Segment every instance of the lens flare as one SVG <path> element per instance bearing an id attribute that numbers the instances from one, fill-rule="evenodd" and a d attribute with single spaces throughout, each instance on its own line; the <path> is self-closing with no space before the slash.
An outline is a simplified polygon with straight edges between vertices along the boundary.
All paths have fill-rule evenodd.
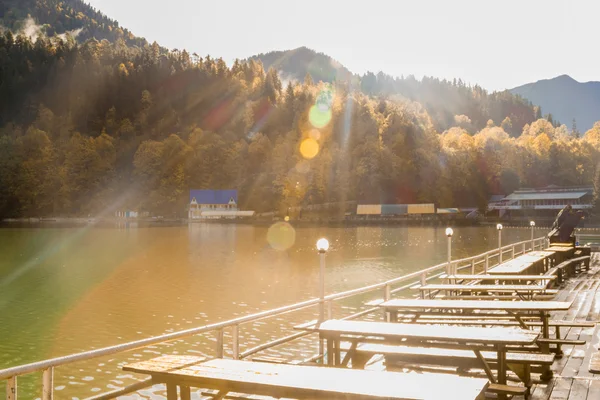
<path id="1" fill-rule="evenodd" d="M 311 138 L 317 141 L 320 140 L 321 135 L 320 131 L 316 129 L 312 129 L 309 135 L 310 135 Z"/>
<path id="2" fill-rule="evenodd" d="M 293 227 L 289 223 L 285 222 L 277 222 L 268 229 L 267 236 L 267 241 L 272 248 L 279 251 L 284 251 L 292 247 L 295 243 L 296 233 Z"/>
<path id="3" fill-rule="evenodd" d="M 320 129 L 328 125 L 332 118 L 332 112 L 329 108 L 324 111 L 322 111 L 316 104 L 310 108 L 309 115 L 309 120 L 312 125 L 316 128 Z"/>
<path id="4" fill-rule="evenodd" d="M 315 157 L 319 152 L 319 145 L 316 140 L 315 140 L 311 138 L 308 138 L 303 140 L 300 146 L 300 152 L 303 157 L 307 159 L 311 159 Z"/>
<path id="5" fill-rule="evenodd" d="M 310 164 L 308 161 L 303 160 L 299 162 L 298 162 L 295 167 L 296 171 L 302 174 L 305 174 L 309 172 L 310 170 Z"/>

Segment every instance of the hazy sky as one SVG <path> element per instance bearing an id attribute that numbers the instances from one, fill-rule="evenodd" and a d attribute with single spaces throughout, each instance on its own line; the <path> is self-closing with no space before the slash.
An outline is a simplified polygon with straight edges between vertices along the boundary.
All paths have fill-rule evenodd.
<path id="1" fill-rule="evenodd" d="M 383 71 L 394 76 L 413 74 L 419 78 L 426 75 L 444 78 L 461 78 L 468 83 L 477 83 L 490 90 L 509 88 L 533 81 L 568 74 L 579 81 L 600 80 L 600 62 L 598 18 L 600 14 L 600 0 L 410 0 L 305 0 L 301 1 L 263 0 L 86 0 L 135 34 L 170 48 L 186 49 L 192 53 L 224 58 L 229 64 L 235 59 L 273 50 L 282 50 L 305 46 L 330 55 L 355 73 Z"/>

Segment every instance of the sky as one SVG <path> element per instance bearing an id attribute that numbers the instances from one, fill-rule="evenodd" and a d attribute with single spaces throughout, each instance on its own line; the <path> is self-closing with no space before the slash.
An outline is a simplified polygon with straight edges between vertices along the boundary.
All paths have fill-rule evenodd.
<path id="1" fill-rule="evenodd" d="M 448 79 L 459 78 L 466 82 L 479 85 L 489 90 L 502 90 L 539 80 L 566 74 L 581 82 L 600 81 L 598 38 L 597 17 L 600 13 L 600 0 L 409 0 L 305 0 L 301 1 L 267 0 L 87 0 L 92 5 L 137 35 L 170 48 L 184 49 L 202 56 L 221 57 L 229 64 L 235 59 L 276 50 L 286 50 L 304 46 L 329 55 L 355 73 L 382 71 L 394 76 L 414 74 L 418 79 L 425 75 Z"/>

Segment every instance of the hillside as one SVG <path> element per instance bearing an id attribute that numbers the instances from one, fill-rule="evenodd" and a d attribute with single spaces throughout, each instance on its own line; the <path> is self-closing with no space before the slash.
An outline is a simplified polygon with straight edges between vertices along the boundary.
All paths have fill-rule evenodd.
<path id="1" fill-rule="evenodd" d="M 491 193 L 506 192 L 508 187 L 582 184 L 592 182 L 600 157 L 600 125 L 579 140 L 568 135 L 565 127 L 554 127 L 528 102 L 508 92 L 492 93 L 463 82 L 368 73 L 349 82 L 337 78 L 333 84 L 322 84 L 316 79 L 284 84 L 275 69 L 265 70 L 262 63 L 253 59 L 226 65 L 223 59 L 190 55 L 186 50 L 163 52 L 158 44 L 147 45 L 141 38 L 124 39 L 114 22 L 78 1 L 28 1 L 3 3 L 2 20 L 15 31 L 0 34 L 0 163 L 0 217 L 112 215 L 116 209 L 131 209 L 172 216 L 185 215 L 188 189 L 238 189 L 241 208 L 259 211 L 285 210 L 289 207 L 359 199 L 371 203 L 436 203 L 439 207 L 476 206 L 484 208 Z M 302 77 L 311 70 L 311 62 L 287 61 L 278 64 Z M 60 40 L 46 35 L 82 29 L 76 40 Z M 315 69 L 325 76 L 332 71 L 322 64 L 328 57 L 321 56 Z M 37 37 L 22 29 L 47 24 Z M 289 57 L 309 58 L 310 51 L 302 48 Z M 108 40 L 82 40 L 85 35 Z M 344 71 L 340 65 L 332 65 L 334 71 Z"/>
<path id="2" fill-rule="evenodd" d="M 577 129 L 581 132 L 585 132 L 593 127 L 594 122 L 600 120 L 600 82 L 579 82 L 567 75 L 562 75 L 552 79 L 542 80 L 510 89 L 512 93 L 517 94 L 540 106 L 545 114 L 550 113 L 554 119 L 571 127 L 574 118 L 576 121 Z"/>
<path id="3" fill-rule="evenodd" d="M 424 77 L 419 80 L 413 76 L 401 77 L 393 77 L 382 72 L 376 74 L 369 72 L 361 76 L 354 75 L 345 67 L 329 56 L 304 47 L 285 51 L 275 51 L 251 57 L 250 60 L 260 60 L 266 70 L 273 68 L 278 72 L 282 80 L 294 80 L 302 83 L 308 73 L 314 82 L 344 82 L 353 81 L 353 85 L 369 95 L 384 98 L 395 98 L 419 102 L 426 108 L 433 120 L 435 128 L 441 132 L 457 125 L 457 120 L 461 121 L 462 126 L 472 133 L 487 126 L 489 119 L 499 125 L 508 118 L 505 125 L 509 134 L 514 137 L 520 135 L 524 126 L 533 122 L 538 115 L 531 103 L 507 91 L 490 93 L 478 86 L 468 86 L 458 79 L 452 81 L 442 80 L 432 77 Z"/>
<path id="4" fill-rule="evenodd" d="M 260 60 L 266 70 L 273 68 L 279 72 L 282 80 L 295 80 L 301 82 L 305 79 L 306 74 L 309 73 L 314 81 L 333 82 L 336 80 L 347 80 L 351 78 L 352 74 L 348 69 L 332 58 L 322 53 L 318 53 L 305 47 L 301 47 L 296 49 L 287 51 L 274 51 L 264 54 L 259 54 L 249 59 Z"/>
<path id="5" fill-rule="evenodd" d="M 118 22 L 114 21 L 81 0 L 1 0 L 0 5 L 0 26 L 15 33 L 22 33 L 34 40 L 42 34 L 47 36 L 62 35 L 68 33 L 82 43 L 89 39 L 94 38 L 98 40 L 106 39 L 112 42 L 122 38 L 128 45 L 142 46 L 147 43 L 144 39 L 136 37 L 126 29 L 119 26 Z"/>

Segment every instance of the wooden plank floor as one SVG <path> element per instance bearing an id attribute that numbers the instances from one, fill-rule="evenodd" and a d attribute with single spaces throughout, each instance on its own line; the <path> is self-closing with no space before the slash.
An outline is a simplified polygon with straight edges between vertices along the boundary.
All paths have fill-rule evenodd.
<path id="1" fill-rule="evenodd" d="M 556 360 L 552 367 L 554 378 L 548 382 L 535 385 L 531 398 L 533 400 L 600 400 L 600 374 L 593 374 L 588 371 L 590 359 L 598 350 L 600 343 L 600 329 L 597 325 L 595 328 L 574 328 L 561 330 L 562 336 L 568 339 L 582 339 L 587 341 L 586 346 L 563 346 L 564 356 Z M 600 321 L 600 253 L 592 253 L 591 270 L 571 278 L 563 284 L 555 300 L 566 301 L 573 301 L 573 305 L 568 311 L 554 313 L 551 319 L 596 322 Z"/>

